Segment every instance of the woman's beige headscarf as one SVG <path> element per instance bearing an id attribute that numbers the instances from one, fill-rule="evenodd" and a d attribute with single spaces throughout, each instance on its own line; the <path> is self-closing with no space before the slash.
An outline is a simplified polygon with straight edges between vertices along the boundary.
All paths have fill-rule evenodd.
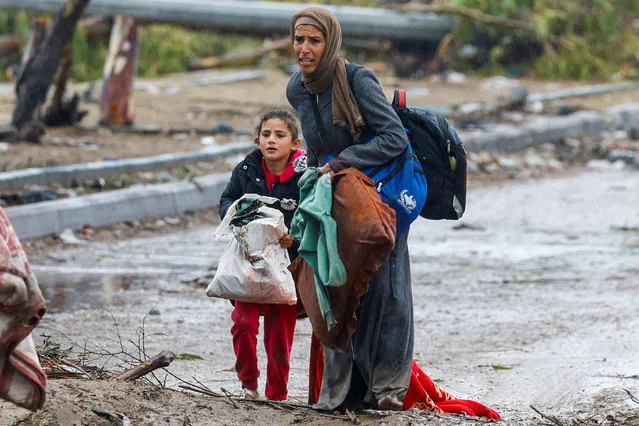
<path id="1" fill-rule="evenodd" d="M 294 43 L 295 28 L 299 25 L 314 25 L 322 31 L 326 41 L 325 49 L 315 71 L 309 75 L 302 74 L 302 81 L 307 90 L 314 94 L 322 93 L 332 85 L 332 108 L 333 124 L 346 128 L 357 143 L 360 136 L 364 123 L 362 116 L 349 84 L 345 66 L 347 62 L 340 54 L 342 39 L 341 27 L 336 17 L 328 9 L 317 7 L 309 7 L 296 14 L 291 20 L 291 38 Z"/>

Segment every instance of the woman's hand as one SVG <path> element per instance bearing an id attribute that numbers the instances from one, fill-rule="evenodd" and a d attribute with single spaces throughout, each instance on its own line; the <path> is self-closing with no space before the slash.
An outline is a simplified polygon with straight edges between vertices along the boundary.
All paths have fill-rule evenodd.
<path id="1" fill-rule="evenodd" d="M 324 174 L 328 172 L 330 173 L 330 177 L 332 178 L 334 174 L 334 172 L 331 168 L 329 164 L 327 163 L 321 168 L 319 172 L 320 174 Z"/>
<path id="2" fill-rule="evenodd" d="M 286 249 L 290 248 L 293 244 L 294 240 L 293 239 L 290 235 L 286 235 L 282 237 L 279 242 L 281 247 Z"/>

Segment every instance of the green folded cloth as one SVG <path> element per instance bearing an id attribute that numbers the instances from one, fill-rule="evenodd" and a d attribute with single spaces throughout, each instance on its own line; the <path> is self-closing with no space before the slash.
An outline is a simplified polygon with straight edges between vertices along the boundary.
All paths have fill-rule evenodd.
<path id="1" fill-rule="evenodd" d="M 308 168 L 298 183 L 300 190 L 300 202 L 291 222 L 290 235 L 300 241 L 298 252 L 313 268 L 315 277 L 315 285 L 320 309 L 329 331 L 336 323 L 330 307 L 330 299 L 326 286 L 340 286 L 345 284 L 347 280 L 347 273 L 344 265 L 339 256 L 337 246 L 337 224 L 331 215 L 332 203 L 332 187 L 329 173 L 320 175 L 319 168 Z"/>

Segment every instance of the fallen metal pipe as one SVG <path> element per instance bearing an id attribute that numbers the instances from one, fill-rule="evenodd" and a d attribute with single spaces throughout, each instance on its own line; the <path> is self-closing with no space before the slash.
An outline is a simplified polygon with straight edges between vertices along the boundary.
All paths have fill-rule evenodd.
<path id="1" fill-rule="evenodd" d="M 189 24 L 198 24 L 231 31 L 270 34 L 288 34 L 291 16 L 309 5 L 302 3 L 280 3 L 252 1 L 188 0 L 91 0 L 87 10 L 88 14 L 111 15 L 119 14 L 150 21 Z M 404 13 L 386 9 L 345 6 L 330 6 L 320 5 L 332 11 L 340 21 L 344 36 L 437 42 L 452 29 L 455 19 L 450 17 L 436 14 L 415 12 Z M 60 10 L 65 0 L 0 0 L 0 8 L 16 8 L 51 12 Z"/>
<path id="2" fill-rule="evenodd" d="M 527 103 L 531 103 L 539 101 L 543 102 L 548 101 L 568 98 L 593 95 L 618 91 L 638 89 L 639 85 L 633 82 L 621 82 L 619 83 L 615 83 L 584 86 L 560 90 L 547 93 L 531 94 L 527 96 L 526 101 Z"/>

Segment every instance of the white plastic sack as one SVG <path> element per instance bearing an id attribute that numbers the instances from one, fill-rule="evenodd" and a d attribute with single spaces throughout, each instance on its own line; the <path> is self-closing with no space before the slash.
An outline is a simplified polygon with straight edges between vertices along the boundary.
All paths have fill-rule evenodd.
<path id="1" fill-rule="evenodd" d="M 214 239 L 220 240 L 235 228 L 235 227 L 230 224 L 231 221 L 235 215 L 237 210 L 237 206 L 240 201 L 246 198 L 256 199 L 261 201 L 268 206 L 280 201 L 276 198 L 254 194 L 249 194 L 245 194 L 233 203 L 231 205 L 228 209 L 226 214 L 224 218 L 216 230 L 214 234 Z M 285 232 L 289 232 L 288 231 L 284 225 Z M 277 211 L 278 213 L 282 212 Z"/>
<path id="2" fill-rule="evenodd" d="M 289 231 L 284 224 L 283 214 L 278 210 L 264 206 L 259 209 L 265 216 L 240 227 L 230 226 L 230 220 L 235 214 L 238 199 L 229 209 L 224 219 L 216 231 L 215 237 L 219 239 L 230 231 L 234 235 L 221 256 L 215 276 L 206 289 L 206 294 L 210 297 L 217 297 L 251 303 L 286 304 L 293 305 L 297 302 L 295 286 L 291 273 L 287 268 L 290 262 L 287 250 L 281 247 L 279 241 Z M 272 198 L 248 194 L 241 198 L 257 198 L 267 203 L 278 201 Z"/>

